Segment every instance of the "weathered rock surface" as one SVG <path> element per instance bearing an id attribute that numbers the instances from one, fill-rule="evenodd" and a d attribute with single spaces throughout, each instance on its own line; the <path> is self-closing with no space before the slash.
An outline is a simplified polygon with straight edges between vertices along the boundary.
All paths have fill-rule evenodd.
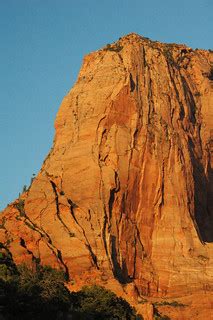
<path id="1" fill-rule="evenodd" d="M 205 50 L 192 50 L 184 45 L 166 44 L 152 41 L 134 34 L 121 38 L 118 42 L 85 56 L 76 84 L 62 102 L 55 123 L 56 132 L 53 147 L 29 190 L 5 209 L 1 217 L 0 241 L 10 250 L 16 263 L 26 262 L 47 264 L 64 269 L 72 280 L 70 287 L 74 289 L 89 283 L 99 283 L 118 292 L 123 292 L 134 305 L 142 297 L 149 299 L 177 298 L 192 297 L 180 315 L 176 309 L 170 316 L 176 319 L 191 319 L 190 311 L 194 319 L 203 319 L 204 314 L 210 314 L 213 301 L 213 107 L 213 77 L 212 73 L 213 53 Z M 193 296 L 199 298 L 200 305 L 193 302 Z"/>

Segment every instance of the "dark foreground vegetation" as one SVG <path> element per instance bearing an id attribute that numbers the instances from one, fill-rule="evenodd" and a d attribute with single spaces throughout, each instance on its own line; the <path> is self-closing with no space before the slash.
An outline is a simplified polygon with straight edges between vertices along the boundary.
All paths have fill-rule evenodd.
<path id="1" fill-rule="evenodd" d="M 11 320 L 43 320 L 41 319 L 50 320 L 66 320 L 71 319 L 75 320 L 88 319 L 100 320 L 105 319 L 130 320 L 143 319 L 140 317 L 136 316 L 135 312 L 126 301 L 118 297 L 110 291 L 98 286 L 85 287 L 80 291 L 75 293 L 68 290 L 65 285 L 65 278 L 63 272 L 55 270 L 48 266 L 43 266 L 37 265 L 33 270 L 24 265 L 16 267 L 6 256 L 1 254 L 0 259 L 0 319 Z"/>

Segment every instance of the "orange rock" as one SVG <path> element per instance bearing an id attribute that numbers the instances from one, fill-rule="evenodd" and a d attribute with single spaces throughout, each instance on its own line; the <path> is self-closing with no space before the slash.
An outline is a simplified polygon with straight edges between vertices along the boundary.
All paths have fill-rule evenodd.
<path id="1" fill-rule="evenodd" d="M 139 304 L 137 308 L 137 311 L 139 315 L 142 315 L 144 320 L 153 320 L 154 318 L 154 314 L 153 305 L 149 303 L 144 303 L 146 304 Z"/>
<path id="2" fill-rule="evenodd" d="M 4 222 L 0 234 L 0 240 L 8 247 L 17 263 L 23 261 L 37 261 L 64 269 L 76 285 L 98 283 L 108 287 L 111 282 L 112 289 L 118 293 L 121 287 L 125 294 L 132 285 L 138 294 L 132 293 L 135 302 L 138 296 L 162 298 L 198 295 L 211 299 L 208 305 L 203 304 L 198 306 L 207 313 L 212 302 L 213 282 L 213 110 L 213 83 L 209 76 L 213 60 L 213 52 L 202 50 L 192 50 L 184 45 L 166 44 L 151 41 L 135 34 L 131 34 L 122 38 L 117 42 L 85 57 L 78 79 L 75 85 L 64 99 L 57 115 L 55 123 L 56 132 L 53 146 L 42 167 L 27 193 L 23 195 L 25 215 L 17 206 L 18 200 L 5 209 L 1 218 Z M 196 319 L 196 305 L 193 304 L 193 318 Z"/>

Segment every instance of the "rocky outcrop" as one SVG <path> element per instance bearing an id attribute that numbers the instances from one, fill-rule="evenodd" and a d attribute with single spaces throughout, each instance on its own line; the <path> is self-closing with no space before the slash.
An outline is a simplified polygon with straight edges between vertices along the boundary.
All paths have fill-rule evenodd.
<path id="1" fill-rule="evenodd" d="M 116 42 L 88 55 L 84 59 L 76 84 L 64 99 L 57 115 L 55 123 L 56 132 L 53 146 L 40 171 L 27 192 L 5 209 L 1 217 L 0 241 L 11 253 L 16 263 L 26 262 L 48 264 L 65 269 L 74 289 L 86 283 L 98 283 L 118 291 L 123 289 L 134 304 L 140 297 L 171 298 L 201 294 L 209 299 L 213 290 L 213 107 L 213 86 L 212 75 L 213 53 L 209 51 L 191 49 L 184 45 L 166 44 L 151 41 L 135 34 L 129 34 Z M 210 298 L 208 307 L 213 302 Z"/>

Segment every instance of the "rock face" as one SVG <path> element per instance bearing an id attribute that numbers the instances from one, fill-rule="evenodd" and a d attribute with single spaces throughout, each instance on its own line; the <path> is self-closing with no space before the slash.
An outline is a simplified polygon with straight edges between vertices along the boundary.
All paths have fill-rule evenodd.
<path id="1" fill-rule="evenodd" d="M 16 263 L 26 262 L 47 264 L 64 269 L 74 285 L 79 286 L 86 283 L 98 283 L 117 290 L 119 283 L 135 302 L 138 296 L 157 297 L 178 297 L 201 293 L 209 298 L 213 291 L 213 110 L 213 52 L 201 50 L 194 51 L 184 45 L 166 44 L 151 41 L 135 34 L 129 34 L 116 42 L 86 56 L 75 85 L 63 101 L 58 113 L 55 123 L 56 132 L 53 147 L 45 160 L 41 169 L 28 191 L 6 208 L 1 216 L 0 240 L 10 251 Z M 174 319 L 189 319 L 186 316 Z"/>

